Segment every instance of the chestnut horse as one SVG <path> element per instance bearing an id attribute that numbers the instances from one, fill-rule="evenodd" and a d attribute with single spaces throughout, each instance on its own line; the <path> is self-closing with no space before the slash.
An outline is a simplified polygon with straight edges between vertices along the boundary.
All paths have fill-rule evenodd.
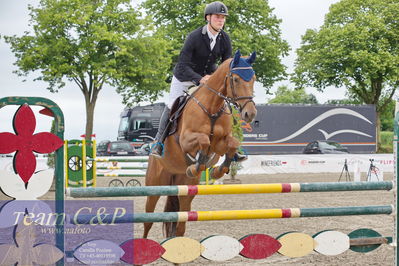
<path id="1" fill-rule="evenodd" d="M 233 59 L 229 59 L 222 63 L 205 84 L 200 86 L 187 103 L 179 120 L 177 132 L 166 138 L 164 145 L 164 154 L 161 159 L 150 155 L 145 182 L 146 186 L 173 185 L 198 185 L 202 171 L 218 162 L 219 158 L 225 154 L 225 161 L 211 172 L 212 178 L 219 178 L 229 171 L 230 164 L 240 144 L 238 140 L 232 136 L 232 124 L 230 103 L 239 108 L 241 117 L 246 122 L 252 122 L 257 113 L 253 97 L 253 90 L 255 75 L 251 65 L 255 59 L 255 52 L 248 58 L 242 58 L 238 50 Z M 183 211 L 190 211 L 194 196 L 168 196 L 164 211 L 168 212 Z M 185 232 L 185 222 L 177 223 L 164 223 L 164 231 L 167 237 L 174 236 L 183 236 Z M 154 212 L 155 208 L 160 196 L 148 196 L 146 203 L 146 212 Z M 143 237 L 146 239 L 153 223 L 145 223 Z"/>

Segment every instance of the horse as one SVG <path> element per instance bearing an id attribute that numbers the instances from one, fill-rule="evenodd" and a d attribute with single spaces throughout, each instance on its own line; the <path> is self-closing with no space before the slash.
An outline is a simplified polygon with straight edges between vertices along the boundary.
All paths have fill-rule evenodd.
<path id="1" fill-rule="evenodd" d="M 145 186 L 176 185 L 198 185 L 202 171 L 218 162 L 219 158 L 224 155 L 225 159 L 222 164 L 211 171 L 211 177 L 216 179 L 220 178 L 229 171 L 230 164 L 240 144 L 238 140 L 232 136 L 231 104 L 236 106 L 240 112 L 241 119 L 249 123 L 253 121 L 257 113 L 253 97 L 253 90 L 255 75 L 252 66 L 256 56 L 255 51 L 247 58 L 242 57 L 238 50 L 234 57 L 223 62 L 211 76 L 205 84 L 201 85 L 194 93 L 190 95 L 179 119 L 176 132 L 165 139 L 164 146 L 164 153 L 161 159 L 150 155 L 145 180 Z M 165 212 L 190 211 L 194 196 L 168 196 L 164 210 Z M 167 237 L 174 236 L 183 236 L 185 232 L 185 222 L 173 223 L 164 223 L 163 230 Z M 149 213 L 154 211 L 160 196 L 147 196 L 145 211 Z M 153 223 L 144 223 L 144 229 L 143 238 L 147 238 Z"/>

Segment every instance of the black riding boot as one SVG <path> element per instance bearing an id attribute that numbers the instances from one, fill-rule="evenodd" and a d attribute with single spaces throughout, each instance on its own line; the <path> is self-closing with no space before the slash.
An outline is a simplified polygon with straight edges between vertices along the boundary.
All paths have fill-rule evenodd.
<path id="1" fill-rule="evenodd" d="M 161 116 L 158 131 L 156 135 L 155 140 L 156 141 L 152 148 L 151 154 L 149 155 L 153 155 L 157 157 L 161 157 L 163 152 L 163 143 L 168 134 L 169 122 L 170 110 L 166 105 Z"/>
<path id="2" fill-rule="evenodd" d="M 233 161 L 240 162 L 245 161 L 248 157 L 245 155 L 238 152 L 236 152 L 233 158 Z"/>

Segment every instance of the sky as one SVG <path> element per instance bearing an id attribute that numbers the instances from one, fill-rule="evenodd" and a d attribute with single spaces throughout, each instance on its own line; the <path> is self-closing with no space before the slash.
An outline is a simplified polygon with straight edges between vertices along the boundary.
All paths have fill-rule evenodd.
<path id="1" fill-rule="evenodd" d="M 83 95 L 74 83 L 69 83 L 57 93 L 50 93 L 47 89 L 47 83 L 32 80 L 39 75 L 34 73 L 25 78 L 18 76 L 12 72 L 17 69 L 14 64 L 16 60 L 8 44 L 0 38 L 0 98 L 11 96 L 31 96 L 48 98 L 58 104 L 64 114 L 65 122 L 65 139 L 77 139 L 85 132 L 85 105 Z M 318 29 L 323 23 L 325 15 L 328 11 L 331 4 L 338 2 L 338 0 L 269 0 L 269 5 L 274 8 L 273 13 L 282 20 L 281 26 L 282 36 L 289 44 L 291 48 L 289 56 L 283 58 L 282 62 L 288 67 L 288 73 L 292 72 L 295 59 L 295 50 L 300 47 L 301 37 L 308 29 Z M 118 132 L 119 116 L 124 107 L 122 103 L 122 97 L 117 94 L 114 88 L 107 86 L 100 93 L 96 105 L 94 120 L 94 132 L 98 141 L 105 140 L 115 140 Z M 14 35 L 21 36 L 25 31 L 30 30 L 29 25 L 28 4 L 36 6 L 39 0 L 0 0 L 0 35 Z M 8 106 L 0 109 L 0 132 L 13 132 L 12 125 L 12 118 L 17 107 L 13 106 Z M 315 94 L 319 102 L 323 103 L 330 99 L 341 99 L 345 97 L 345 89 L 331 88 L 322 93 L 310 88 L 306 92 Z M 33 107 L 36 116 L 37 124 L 35 133 L 50 130 L 51 119 L 38 113 L 41 108 Z M 255 103 L 265 103 L 267 98 L 272 97 L 265 94 L 265 90 L 260 83 L 255 83 Z M 287 85 L 292 88 L 289 81 L 282 81 L 274 85 L 271 91 L 275 91 L 279 85 Z M 161 98 L 157 102 L 161 102 L 165 100 Z M 168 97 L 166 92 L 164 97 Z"/>

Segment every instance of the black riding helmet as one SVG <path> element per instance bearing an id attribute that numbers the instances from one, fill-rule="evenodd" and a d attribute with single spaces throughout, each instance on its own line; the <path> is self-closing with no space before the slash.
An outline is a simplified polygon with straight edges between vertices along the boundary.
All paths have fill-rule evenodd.
<path id="1" fill-rule="evenodd" d="M 204 16 L 205 20 L 207 15 L 215 14 L 219 14 L 223 15 L 228 16 L 228 10 L 225 4 L 219 1 L 216 1 L 206 5 L 204 12 Z"/>

